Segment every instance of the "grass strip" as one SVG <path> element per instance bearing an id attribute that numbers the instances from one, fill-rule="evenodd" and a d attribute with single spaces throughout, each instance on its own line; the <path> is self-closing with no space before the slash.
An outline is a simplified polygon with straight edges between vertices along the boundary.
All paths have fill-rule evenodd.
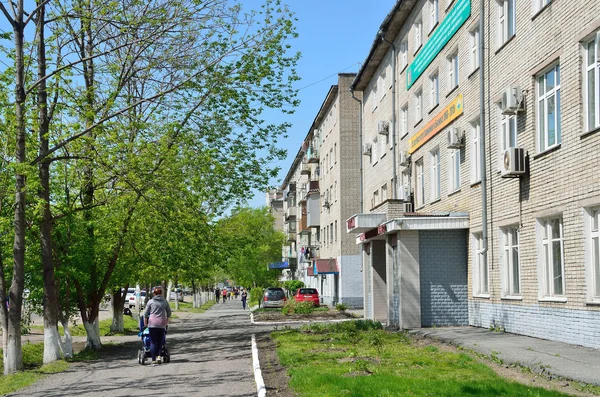
<path id="1" fill-rule="evenodd" d="M 543 397 L 567 396 L 563 393 L 525 385 L 500 377 L 492 369 L 476 360 L 469 354 L 442 351 L 435 346 L 418 346 L 409 334 L 385 332 L 379 323 L 366 320 L 358 320 L 332 324 L 315 324 L 297 329 L 272 332 L 272 336 L 277 344 L 277 353 L 282 365 L 286 366 L 291 377 L 290 385 L 299 396 L 315 397 L 324 396 L 448 396 L 535 396 Z"/>

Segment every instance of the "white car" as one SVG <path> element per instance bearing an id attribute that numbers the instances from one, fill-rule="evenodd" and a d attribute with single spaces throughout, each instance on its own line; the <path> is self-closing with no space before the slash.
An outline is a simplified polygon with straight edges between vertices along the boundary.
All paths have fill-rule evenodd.
<path id="1" fill-rule="evenodd" d="M 181 302 L 185 301 L 184 300 L 184 298 L 182 290 L 178 288 L 178 289 L 171 291 L 170 298 L 170 300 L 174 300 L 176 299 Z"/>
<path id="2" fill-rule="evenodd" d="M 135 288 L 129 288 L 126 295 L 124 305 L 124 313 L 128 314 L 131 313 L 131 310 L 136 308 L 137 300 Z M 140 291 L 140 309 L 143 310 L 145 305 L 146 297 L 146 291 Z"/>

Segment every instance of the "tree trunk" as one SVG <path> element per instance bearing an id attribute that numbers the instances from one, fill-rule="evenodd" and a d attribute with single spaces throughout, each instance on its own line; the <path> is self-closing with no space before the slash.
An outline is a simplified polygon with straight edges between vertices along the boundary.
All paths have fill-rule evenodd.
<path id="1" fill-rule="evenodd" d="M 39 196 L 43 204 L 42 217 L 40 228 L 40 240 L 43 272 L 44 294 L 43 298 L 44 318 L 44 346 L 43 363 L 47 364 L 60 359 L 60 347 L 57 328 L 58 320 L 58 302 L 56 290 L 55 274 L 52 245 L 52 231 L 50 203 L 50 158 L 45 158 L 38 164 L 40 181 Z M 38 57 L 38 77 L 41 81 L 38 87 L 38 94 L 37 98 L 39 113 L 39 156 L 46 156 L 49 146 L 48 136 L 49 130 L 49 122 L 46 83 L 44 79 L 46 72 L 45 38 L 44 34 L 45 22 L 45 7 L 41 6 L 38 11 L 37 41 Z"/>
<path id="2" fill-rule="evenodd" d="M 98 317 L 91 323 L 88 321 L 84 321 L 83 324 L 87 334 L 86 344 L 85 348 L 91 350 L 98 350 L 101 348 L 101 344 Z"/>
<path id="3" fill-rule="evenodd" d="M 21 322 L 22 296 L 24 285 L 25 244 L 26 224 L 25 214 L 26 200 L 26 175 L 21 171 L 16 172 L 16 188 L 14 208 L 14 234 L 13 257 L 13 275 L 9 295 L 8 321 L 6 332 L 7 339 L 4 366 L 4 375 L 23 370 L 23 362 L 21 342 Z M 16 169 L 21 170 L 20 165 L 27 163 L 26 148 L 25 114 L 24 103 L 26 98 L 24 86 L 24 57 L 23 46 L 24 40 L 23 33 L 24 29 L 22 3 L 20 1 L 17 13 L 17 20 L 11 21 L 13 25 L 15 46 L 16 85 L 15 89 L 16 143 Z"/>
<path id="4" fill-rule="evenodd" d="M 59 333 L 59 340 L 63 356 L 66 358 L 72 358 L 73 354 L 72 335 L 70 334 L 69 323 L 68 321 L 60 321 L 63 327 L 64 333 L 64 342 L 60 337 Z"/>
<path id="5" fill-rule="evenodd" d="M 123 310 L 125 302 L 125 296 L 129 287 L 127 284 L 123 292 L 118 290 L 114 291 L 112 295 L 112 306 L 113 318 L 112 323 L 110 327 L 111 331 L 115 332 L 124 333 L 124 325 Z"/>

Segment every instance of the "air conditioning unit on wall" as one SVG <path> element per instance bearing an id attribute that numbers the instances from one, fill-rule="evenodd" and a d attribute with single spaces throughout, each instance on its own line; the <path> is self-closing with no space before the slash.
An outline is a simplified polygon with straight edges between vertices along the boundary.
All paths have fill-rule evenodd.
<path id="1" fill-rule="evenodd" d="M 400 151 L 399 156 L 399 165 L 402 166 L 408 166 L 410 162 L 410 157 L 407 151 Z"/>
<path id="2" fill-rule="evenodd" d="M 510 86 L 505 89 L 502 95 L 502 99 L 500 103 L 501 109 L 503 115 L 512 115 L 517 113 L 521 108 L 523 96 L 522 93 L 521 88 L 517 86 Z"/>
<path id="3" fill-rule="evenodd" d="M 525 149 L 516 147 L 512 147 L 504 151 L 502 161 L 501 176 L 506 178 L 513 177 L 518 177 L 526 173 L 526 162 Z"/>
<path id="4" fill-rule="evenodd" d="M 404 185 L 399 185 L 398 188 L 398 199 L 404 201 L 409 201 L 410 199 L 410 185 L 406 184 Z"/>
<path id="5" fill-rule="evenodd" d="M 378 134 L 380 134 L 387 135 L 389 132 L 389 125 L 388 121 L 380 120 L 378 123 Z"/>
<path id="6" fill-rule="evenodd" d="M 459 128 L 454 127 L 447 129 L 447 147 L 451 149 L 460 149 L 463 145 L 463 138 L 460 132 Z"/>
<path id="7" fill-rule="evenodd" d="M 372 152 L 371 145 L 370 143 L 365 143 L 363 146 L 363 155 L 368 156 L 370 156 Z"/>

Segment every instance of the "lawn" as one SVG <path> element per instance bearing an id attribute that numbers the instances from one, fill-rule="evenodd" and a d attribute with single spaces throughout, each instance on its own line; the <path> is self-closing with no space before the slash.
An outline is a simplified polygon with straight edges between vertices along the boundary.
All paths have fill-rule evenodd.
<path id="1" fill-rule="evenodd" d="M 314 397 L 325 396 L 371 396 L 530 396 L 566 396 L 562 393 L 525 385 L 500 377 L 489 367 L 479 362 L 469 354 L 442 351 L 434 345 L 420 346 L 407 334 L 386 332 L 380 328 L 380 323 L 359 320 L 327 325 L 315 324 L 298 329 L 273 332 L 272 336 L 277 344 L 277 354 L 282 365 L 288 368 L 288 373 L 291 377 L 290 386 L 300 396 Z"/>
<path id="2" fill-rule="evenodd" d="M 179 305 L 179 311 L 185 312 L 198 313 L 203 313 L 211 307 L 216 303 L 214 300 L 210 300 L 206 302 L 199 308 L 194 308 L 192 307 L 192 303 L 186 302 L 180 302 Z M 174 310 L 174 304 L 171 304 L 172 309 Z"/>

